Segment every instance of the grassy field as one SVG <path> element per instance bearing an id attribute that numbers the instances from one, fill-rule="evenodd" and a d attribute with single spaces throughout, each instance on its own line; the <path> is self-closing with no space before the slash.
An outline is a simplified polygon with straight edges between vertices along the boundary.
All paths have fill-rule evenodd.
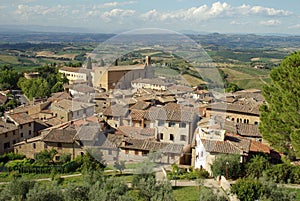
<path id="1" fill-rule="evenodd" d="M 220 68 L 229 77 L 225 78 L 227 79 L 229 83 L 233 83 L 238 85 L 240 88 L 245 89 L 253 88 L 262 89 L 263 85 L 269 83 L 270 83 L 269 73 L 270 71 L 266 69 L 259 69 L 243 67 L 244 68 L 238 67 L 234 67 L 230 68 Z"/>

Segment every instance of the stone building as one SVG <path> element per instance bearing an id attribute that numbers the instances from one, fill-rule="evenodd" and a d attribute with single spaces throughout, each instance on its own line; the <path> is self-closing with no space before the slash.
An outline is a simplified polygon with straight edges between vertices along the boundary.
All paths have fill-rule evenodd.
<path id="1" fill-rule="evenodd" d="M 131 81 L 140 78 L 153 78 L 154 76 L 154 72 L 152 67 L 151 66 L 151 58 L 146 56 L 146 60 L 145 64 L 129 65 L 116 66 L 104 67 L 96 67 L 92 70 L 94 70 L 94 79 L 93 86 L 96 88 L 100 88 L 106 90 L 106 91 L 117 88 L 122 89 L 130 88 L 131 86 Z"/>
<path id="2" fill-rule="evenodd" d="M 4 120 L 0 120 L 0 155 L 5 153 L 12 152 L 13 150 L 13 144 L 17 143 L 19 140 L 19 130 L 17 126 L 14 123 L 8 122 Z"/>
<path id="3" fill-rule="evenodd" d="M 59 119 L 65 122 L 85 117 L 92 116 L 94 113 L 94 104 L 69 100 L 62 100 L 57 102 L 56 102 L 51 105 L 51 112 L 52 110 L 54 116 Z"/>

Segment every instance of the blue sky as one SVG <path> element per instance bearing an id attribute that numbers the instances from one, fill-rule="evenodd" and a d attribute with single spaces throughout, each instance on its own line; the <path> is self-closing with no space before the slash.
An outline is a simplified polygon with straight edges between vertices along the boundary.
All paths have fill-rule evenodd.
<path id="1" fill-rule="evenodd" d="M 286 1 L 278 0 L 256 0 L 244 1 L 236 0 L 218 1 L 196 0 L 125 0 L 121 1 L 63 0 L 0 0 L 0 25 L 34 25 L 82 28 L 82 32 L 88 32 L 117 33 L 122 31 L 140 28 L 161 28 L 170 29 L 176 31 L 190 30 L 200 32 L 241 33 L 272 33 L 295 34 L 300 35 L 300 4 L 299 0 L 290 0 Z"/>

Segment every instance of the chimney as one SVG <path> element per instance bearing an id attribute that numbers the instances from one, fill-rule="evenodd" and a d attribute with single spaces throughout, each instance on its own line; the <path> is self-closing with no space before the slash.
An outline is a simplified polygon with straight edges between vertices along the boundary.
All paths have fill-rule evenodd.
<path id="1" fill-rule="evenodd" d="M 151 57 L 150 56 L 146 56 L 145 60 L 145 64 L 146 66 L 150 66 L 151 64 Z"/>

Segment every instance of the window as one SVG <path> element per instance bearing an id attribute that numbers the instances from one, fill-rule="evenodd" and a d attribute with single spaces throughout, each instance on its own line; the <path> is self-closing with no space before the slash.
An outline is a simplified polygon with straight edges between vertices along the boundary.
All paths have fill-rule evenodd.
<path id="1" fill-rule="evenodd" d="M 23 138 L 23 133 L 20 134 L 21 138 Z"/>
<path id="2" fill-rule="evenodd" d="M 48 148 L 47 144 L 44 144 L 44 149 L 47 149 Z"/>
<path id="3" fill-rule="evenodd" d="M 108 151 L 108 155 L 112 155 L 112 150 L 109 149 Z"/>
<path id="4" fill-rule="evenodd" d="M 4 142 L 4 149 L 6 149 L 10 148 L 10 142 L 6 142 L 5 144 Z"/>
<path id="5" fill-rule="evenodd" d="M 5 132 L 5 138 L 9 137 L 8 136 L 7 132 L 6 134 Z"/>
<path id="6" fill-rule="evenodd" d="M 28 126 L 31 127 L 31 123 L 29 123 Z"/>
<path id="7" fill-rule="evenodd" d="M 125 151 L 125 154 L 129 154 L 129 150 L 127 148 Z"/>
<path id="8" fill-rule="evenodd" d="M 159 138 L 161 140 L 163 140 L 163 133 L 158 134 L 160 135 Z"/>
<path id="9" fill-rule="evenodd" d="M 145 156 L 147 155 L 147 151 L 142 151 L 142 155 Z"/>
<path id="10" fill-rule="evenodd" d="M 158 122 L 158 126 L 164 126 L 164 121 L 163 120 L 159 120 Z"/>
<path id="11" fill-rule="evenodd" d="M 55 160 L 58 161 L 59 161 L 60 157 L 61 156 L 55 156 Z"/>
<path id="12" fill-rule="evenodd" d="M 57 147 L 61 149 L 62 148 L 62 144 L 61 143 L 57 143 Z"/>
<path id="13" fill-rule="evenodd" d="M 186 135 L 180 135 L 180 140 L 182 141 L 186 141 Z"/>
<path id="14" fill-rule="evenodd" d="M 204 153 L 203 155 L 203 151 L 201 151 L 200 157 L 203 157 Z"/>
<path id="15" fill-rule="evenodd" d="M 14 130 L 13 133 L 14 136 L 16 134 Z"/>
<path id="16" fill-rule="evenodd" d="M 258 122 L 256 121 L 255 120 L 254 125 L 258 125 Z"/>
<path id="17" fill-rule="evenodd" d="M 182 128 L 186 128 L 186 123 L 182 122 L 180 124 L 179 122 L 179 127 Z"/>
<path id="18" fill-rule="evenodd" d="M 139 155 L 139 151 L 135 150 L 135 155 Z"/>
<path id="19" fill-rule="evenodd" d="M 170 134 L 170 138 L 168 138 L 172 141 L 174 141 L 174 135 L 172 134 Z"/>
<path id="20" fill-rule="evenodd" d="M 13 140 L 13 144 L 16 144 L 16 140 Z"/>
<path id="21" fill-rule="evenodd" d="M 170 154 L 172 155 L 170 156 L 173 161 L 175 159 L 175 155 L 174 154 Z"/>
<path id="22" fill-rule="evenodd" d="M 36 145 L 37 144 L 33 143 L 33 149 L 36 149 Z"/>
<path id="23" fill-rule="evenodd" d="M 30 131 L 32 130 L 29 130 L 29 134 L 30 136 L 32 132 Z"/>
<path id="24" fill-rule="evenodd" d="M 174 122 L 169 122 L 168 126 L 171 127 L 175 127 L 176 123 Z"/>
<path id="25" fill-rule="evenodd" d="M 23 125 L 20 125 L 20 129 L 24 128 L 23 127 Z"/>

